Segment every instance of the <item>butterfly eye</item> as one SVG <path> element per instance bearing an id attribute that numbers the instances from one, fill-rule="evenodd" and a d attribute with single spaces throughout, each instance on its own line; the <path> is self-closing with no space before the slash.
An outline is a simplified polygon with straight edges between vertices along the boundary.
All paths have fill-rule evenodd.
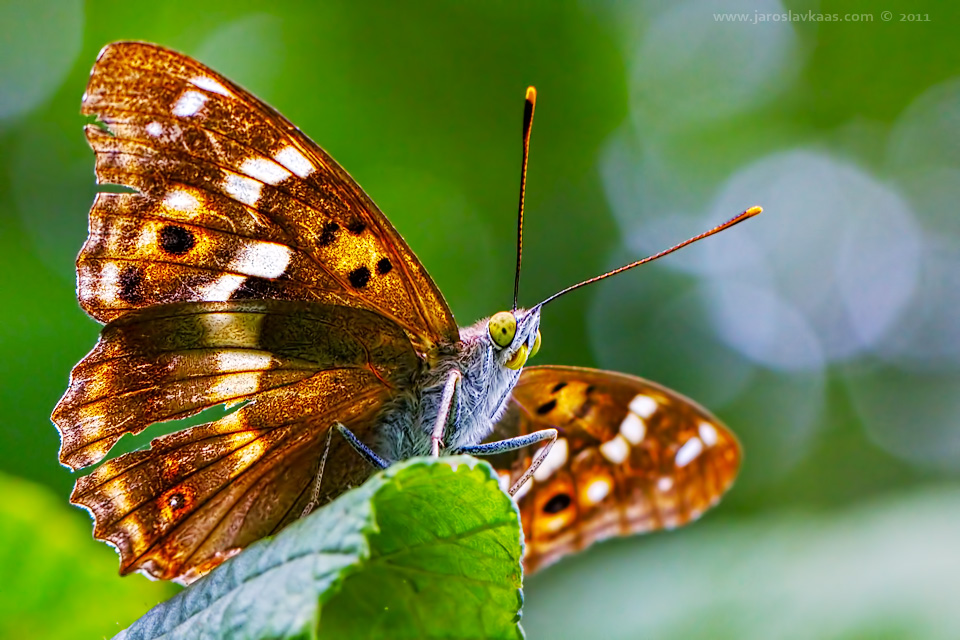
<path id="1" fill-rule="evenodd" d="M 488 331 L 494 343 L 501 347 L 506 347 L 511 344 L 515 336 L 517 323 L 514 314 L 506 311 L 495 313 L 488 322 Z"/>
<path id="2" fill-rule="evenodd" d="M 524 365 L 528 358 L 528 349 L 526 345 L 522 345 L 507 361 L 505 364 L 506 367 L 515 370 L 519 370 Z"/>
<path id="3" fill-rule="evenodd" d="M 540 348 L 541 344 L 541 334 L 539 328 L 536 334 L 535 341 L 531 349 L 528 357 L 533 358 L 538 352 Z"/>

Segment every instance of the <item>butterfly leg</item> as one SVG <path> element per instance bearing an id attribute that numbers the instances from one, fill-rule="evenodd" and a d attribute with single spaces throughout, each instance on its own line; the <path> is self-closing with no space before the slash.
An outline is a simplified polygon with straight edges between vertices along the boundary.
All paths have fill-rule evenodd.
<path id="1" fill-rule="evenodd" d="M 330 447 L 333 429 L 328 429 L 324 452 L 321 458 L 317 475 L 313 487 L 310 500 L 302 512 L 300 518 L 304 517 L 310 513 L 317 505 L 319 498 L 320 488 L 325 464 Z"/>
<path id="2" fill-rule="evenodd" d="M 345 426 L 339 422 L 334 426 L 347 441 L 365 460 L 378 469 L 384 469 L 388 467 L 389 463 L 379 456 L 362 442 Z"/>
<path id="3" fill-rule="evenodd" d="M 513 485 L 508 492 L 513 497 L 541 465 L 549 454 L 559 434 L 556 429 L 549 428 L 536 431 L 532 433 L 503 440 L 459 448 L 458 453 L 477 456 L 494 455 L 523 448 L 545 440 L 549 440 L 536 456 L 529 467 Z"/>
<path id="4" fill-rule="evenodd" d="M 431 456 L 435 457 L 439 456 L 439 450 L 443 439 L 443 435 L 449 420 L 451 407 L 453 404 L 455 395 L 458 391 L 462 376 L 460 370 L 454 369 L 449 372 L 444 386 L 438 413 L 434 428 L 431 435 Z"/>

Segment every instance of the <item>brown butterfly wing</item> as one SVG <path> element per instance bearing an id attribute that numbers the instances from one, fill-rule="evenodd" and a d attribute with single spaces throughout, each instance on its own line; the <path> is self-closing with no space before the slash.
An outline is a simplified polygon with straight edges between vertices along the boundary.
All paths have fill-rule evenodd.
<path id="1" fill-rule="evenodd" d="M 682 526 L 715 504 L 734 481 L 740 464 L 740 447 L 735 437 L 718 419 L 687 398 L 654 383 L 630 375 L 575 367 L 538 366 L 525 368 L 513 393 L 511 405 L 490 439 L 499 439 L 551 427 L 559 431 L 557 443 L 537 473 L 517 494 L 526 543 L 524 565 L 528 574 L 604 538 Z M 529 465 L 535 452 L 532 447 L 493 459 L 506 484 L 516 480 Z"/>
<path id="2" fill-rule="evenodd" d="M 61 462 L 75 469 L 101 462 L 122 435 L 138 433 L 153 423 L 185 417 L 217 404 L 248 403 L 219 421 L 156 439 L 150 449 L 112 459 L 78 482 L 71 500 L 88 507 L 96 519 L 96 535 L 118 546 L 123 572 L 140 569 L 156 577 L 194 577 L 243 546 L 297 517 L 309 500 L 329 428 L 339 421 L 367 441 L 380 408 L 410 383 L 424 352 L 459 339 L 458 329 L 438 290 L 397 232 L 342 168 L 277 112 L 225 78 L 186 56 L 150 44 L 127 42 L 106 46 L 93 69 L 81 110 L 99 120 L 86 128 L 100 183 L 126 185 L 133 193 L 99 193 L 90 212 L 90 235 L 78 259 L 78 296 L 86 312 L 107 325 L 96 348 L 74 370 L 69 388 L 52 415 L 62 437 Z M 362 480 L 370 469 L 335 438 L 320 493 L 321 503 Z"/>
<path id="3" fill-rule="evenodd" d="M 79 298 L 86 312 L 105 323 L 130 310 L 168 302 L 266 298 L 319 301 L 375 310 L 399 323 L 423 351 L 438 342 L 455 342 L 460 334 L 442 295 L 402 238 L 348 174 L 325 152 L 276 111 L 214 71 L 184 55 L 147 43 L 121 42 L 104 47 L 95 65 L 81 106 L 84 114 L 96 116 L 104 126 L 88 125 L 85 132 L 97 156 L 96 170 L 98 182 L 131 186 L 136 193 L 99 193 L 90 214 L 90 235 L 78 260 Z"/>
<path id="4" fill-rule="evenodd" d="M 154 422 L 182 417 L 220 403 L 249 402 L 220 420 L 155 439 L 148 450 L 136 451 L 108 461 L 78 481 L 71 500 L 88 508 L 96 519 L 95 536 L 111 542 L 120 552 L 122 573 L 140 569 L 158 578 L 198 575 L 256 539 L 273 532 L 300 515 L 309 500 L 328 431 L 338 421 L 349 427 L 363 440 L 372 440 L 371 428 L 384 403 L 409 384 L 421 363 L 403 329 L 388 319 L 366 310 L 299 302 L 266 300 L 171 304 L 129 313 L 107 325 L 97 346 L 73 372 L 70 387 L 52 416 L 62 434 L 61 460 L 76 469 L 100 461 L 123 433 L 137 433 Z M 346 446 L 342 438 L 334 438 L 321 485 L 321 503 L 369 475 L 369 466 Z"/>

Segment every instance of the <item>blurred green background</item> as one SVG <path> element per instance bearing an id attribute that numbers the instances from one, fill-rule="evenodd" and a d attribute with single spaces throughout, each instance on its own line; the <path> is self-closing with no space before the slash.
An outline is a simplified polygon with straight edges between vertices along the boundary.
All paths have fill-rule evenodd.
<path id="1" fill-rule="evenodd" d="M 742 476 L 720 507 L 688 529 L 602 544 L 528 579 L 523 623 L 531 638 L 959 638 L 960 625 L 960 244 L 960 6 L 954 3 L 756 0 L 469 2 L 255 2 L 248 0 L 135 3 L 45 0 L 0 3 L 0 268 L 4 319 L 0 347 L 0 637 L 100 637 L 114 634 L 175 589 L 137 576 L 118 578 L 113 550 L 92 540 L 88 515 L 66 502 L 74 479 L 57 462 L 58 436 L 48 417 L 74 364 L 93 346 L 99 327 L 75 303 L 73 261 L 85 237 L 87 211 L 96 190 L 78 108 L 89 69 L 102 45 L 117 39 L 146 39 L 186 52 L 226 74 L 282 111 L 342 163 L 389 216 L 434 277 L 463 325 L 510 303 L 523 89 L 533 83 L 540 91 L 529 171 L 522 302 L 532 303 L 567 284 L 681 240 L 758 203 L 763 216 L 664 260 L 557 301 L 543 316 L 544 347 L 536 362 L 595 366 L 638 374 L 671 386 L 710 407 L 739 434 L 747 454 Z"/>

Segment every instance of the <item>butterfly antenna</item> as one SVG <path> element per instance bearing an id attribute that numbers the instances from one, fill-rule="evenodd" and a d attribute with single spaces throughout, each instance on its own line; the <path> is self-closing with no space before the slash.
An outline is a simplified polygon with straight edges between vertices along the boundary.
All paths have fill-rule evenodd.
<path id="1" fill-rule="evenodd" d="M 522 241 L 525 185 L 529 152 L 529 144 L 536 99 L 536 88 L 530 85 L 526 90 L 523 123 L 522 159 L 517 234 L 517 247 L 513 307 L 514 312 L 518 307 L 518 299 L 522 253 Z"/>
<path id="2" fill-rule="evenodd" d="M 570 286 L 552 295 L 536 306 L 540 307 L 564 295 L 582 287 L 610 277 L 665 256 L 693 243 L 715 234 L 731 227 L 762 212 L 762 207 L 754 206 L 726 222 L 663 251 L 620 267 L 605 273 Z"/>

